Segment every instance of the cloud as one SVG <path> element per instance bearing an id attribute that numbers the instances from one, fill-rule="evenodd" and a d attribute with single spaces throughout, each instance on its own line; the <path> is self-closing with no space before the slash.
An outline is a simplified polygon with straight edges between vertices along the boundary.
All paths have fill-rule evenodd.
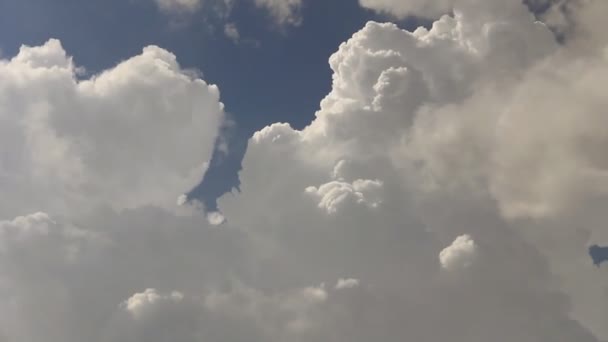
<path id="1" fill-rule="evenodd" d="M 228 281 L 235 273 L 247 279 L 249 254 L 244 234 L 228 229 L 219 230 L 210 227 L 202 213 L 178 216 L 164 209 L 142 208 L 117 213 L 110 209 L 97 211 L 94 215 L 70 219 L 54 217 L 46 213 L 37 213 L 0 222 L 1 255 L 0 270 L 2 277 L 0 299 L 4 309 L 0 310 L 0 328 L 10 340 L 31 341 L 158 341 L 165 341 L 164 333 L 171 333 L 178 340 L 191 336 L 199 327 L 190 328 L 189 322 L 198 318 L 199 307 L 195 299 Z M 188 328 L 180 332 L 184 324 Z"/>
<path id="2" fill-rule="evenodd" d="M 477 246 L 470 236 L 466 235 L 461 235 L 454 240 L 451 245 L 448 246 L 441 251 L 439 255 L 439 259 L 442 267 L 447 270 L 462 269 L 470 267 L 473 262 L 477 252 Z"/>
<path id="3" fill-rule="evenodd" d="M 453 11 L 458 12 L 463 12 L 476 13 L 487 18 L 491 16 L 502 12 L 502 14 L 515 13 L 522 4 L 521 0 L 490 0 L 486 1 L 464 0 L 439 0 L 435 1 L 415 0 L 359 0 L 359 3 L 362 7 L 399 18 L 404 18 L 407 16 L 414 16 L 430 18 L 438 18 Z M 535 7 L 541 7 L 548 6 L 559 1 L 545 0 L 531 0 L 523 3 L 531 2 Z"/>
<path id="4" fill-rule="evenodd" d="M 160 294 L 154 289 L 146 289 L 144 292 L 136 293 L 123 303 L 124 309 L 133 315 L 136 319 L 140 319 L 151 310 L 153 310 L 157 307 L 168 304 L 178 304 L 184 299 L 184 295 L 177 291 L 175 291 L 167 295 Z"/>
<path id="5" fill-rule="evenodd" d="M 455 14 L 438 18 L 430 29 L 420 28 L 410 33 L 390 24 L 367 23 L 329 59 L 333 74 L 332 91 L 324 98 L 313 122 L 301 131 L 284 124 L 273 124 L 254 134 L 244 159 L 240 194 L 227 194 L 218 204 L 230 222 L 258 233 L 270 261 L 260 270 L 261 278 L 280 268 L 285 284 L 326 279 L 331 274 L 347 272 L 382 289 L 382 293 L 399 292 L 393 300 L 400 303 L 420 302 L 420 306 L 400 317 L 425 316 L 403 336 L 422 336 L 431 340 L 487 340 L 516 333 L 519 340 L 551 339 L 548 334 L 591 340 L 608 337 L 600 321 L 604 315 L 606 274 L 596 271 L 586 252 L 591 235 L 600 245 L 603 214 L 592 209 L 601 207 L 603 195 L 603 164 L 595 149 L 604 144 L 600 131 L 603 101 L 598 92 L 606 57 L 591 47 L 598 42 L 585 37 L 585 51 L 573 48 L 582 44 L 578 36 L 559 46 L 552 32 L 518 1 L 474 3 L 456 1 L 449 4 Z M 449 279 L 438 274 L 437 255 L 442 254 L 444 265 L 459 272 L 475 253 L 477 242 L 484 245 L 484 258 L 477 258 L 467 277 Z M 352 184 L 357 179 L 376 180 L 382 184 L 382 203 L 372 210 L 358 204 L 366 203 L 367 195 Z M 510 310 L 551 317 L 552 332 L 528 325 L 518 329 L 521 317 L 504 314 Z M 554 304 L 531 307 L 524 298 L 538 298 L 538 291 Z M 451 327 L 434 331 L 424 330 L 421 326 L 438 324 L 444 314 Z M 462 238 L 442 252 L 462 230 L 470 232 L 476 242 Z M 431 308 L 459 307 L 468 306 L 465 312 L 435 311 Z M 493 330 L 478 322 L 501 321 L 501 327 Z M 455 298 L 435 297 L 444 291 L 458 294 L 463 302 Z M 517 303 L 506 293 L 523 288 Z M 477 327 L 464 333 L 455 326 L 472 326 Z M 412 2 L 393 2 L 397 5 L 418 6 Z M 401 336 L 396 326 L 390 336 Z M 294 266 L 282 267 L 272 259 Z M 480 298 L 493 298 L 491 305 Z M 592 26 L 588 32 L 601 32 Z"/>
<path id="6" fill-rule="evenodd" d="M 337 212 L 339 207 L 346 201 L 351 201 L 358 204 L 363 204 L 371 208 L 375 208 L 382 203 L 380 198 L 371 198 L 374 192 L 378 192 L 382 187 L 382 182 L 378 180 L 366 180 L 358 179 L 351 184 L 338 181 L 332 181 L 318 187 L 310 186 L 305 189 L 306 192 L 316 197 L 319 201 L 318 207 L 325 210 L 331 214 Z"/>
<path id="7" fill-rule="evenodd" d="M 217 212 L 209 212 L 207 215 L 207 219 L 209 223 L 210 224 L 214 226 L 220 225 L 225 222 L 225 218 L 221 213 Z"/>
<path id="8" fill-rule="evenodd" d="M 195 12 L 201 8 L 202 4 L 202 0 L 155 0 L 156 4 L 160 11 L 170 14 L 181 13 L 191 13 Z"/>
<path id="9" fill-rule="evenodd" d="M 604 97 L 601 90 L 607 73 L 603 24 L 592 15 L 603 8 L 591 5 L 574 16 L 585 23 L 563 44 L 521 4 L 467 6 L 465 2 L 454 2 L 454 15 L 438 18 L 430 29 L 402 30 L 393 24 L 369 23 L 340 46 L 331 59 L 332 87 L 309 126 L 299 131 L 282 122 L 270 125 L 251 137 L 240 175 L 242 189 L 219 199 L 222 227 L 184 194 L 201 178 L 224 114 L 217 88 L 185 73 L 170 53 L 155 46 L 86 81 L 75 78 L 75 64 L 56 40 L 39 47 L 24 47 L 15 58 L 0 61 L 0 188 L 4 196 L 0 204 L 0 335 L 8 341 L 47 342 L 344 341 L 569 341 L 598 342 L 606 339 L 606 264 L 595 266 L 587 254 L 588 245 L 606 245 L 605 218 Z"/>
<path id="10" fill-rule="evenodd" d="M 22 47 L 18 55 L 9 60 L 0 61 L 1 89 L 2 148 L 1 188 L 4 193 L 0 213 L 5 217 L 36 211 L 67 211 L 77 207 L 85 210 L 97 205 L 110 205 L 116 208 L 132 208 L 148 204 L 174 206 L 173 198 L 195 187 L 203 175 L 224 115 L 217 88 L 191 76 L 179 66 L 174 55 L 158 47 L 152 46 L 144 48 L 142 53 L 86 80 L 77 80 L 77 68 L 57 40 L 51 40 L 40 47 Z"/>
<path id="11" fill-rule="evenodd" d="M 0 334 L 10 341 L 101 341 L 118 305 L 129 295 L 139 290 L 164 285 L 161 276 L 166 280 L 175 277 L 192 283 L 199 282 L 186 275 L 196 271 L 208 275 L 225 267 L 247 247 L 239 247 L 219 264 L 210 264 L 211 257 L 196 257 L 199 271 L 179 263 L 193 256 L 189 253 L 210 242 L 224 249 L 241 238 L 228 238 L 226 244 L 205 233 L 206 219 L 201 212 L 176 208 L 175 198 L 197 185 L 204 173 L 224 114 L 217 87 L 208 84 L 180 68 L 174 55 L 158 47 L 146 47 L 140 54 L 88 79 L 82 80 L 77 77 L 78 68 L 56 39 L 38 47 L 22 47 L 15 57 L 0 61 L 0 116 L 1 124 L 0 170 L 2 198 L 0 213 L 0 301 L 5 309 L 0 310 Z M 183 248 L 190 251 L 185 254 L 177 251 Z M 220 236 L 233 233 L 217 232 Z"/>

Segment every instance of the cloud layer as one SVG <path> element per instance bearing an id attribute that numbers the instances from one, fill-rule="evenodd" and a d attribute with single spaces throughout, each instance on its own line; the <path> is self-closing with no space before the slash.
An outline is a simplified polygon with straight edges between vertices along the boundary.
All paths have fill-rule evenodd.
<path id="1" fill-rule="evenodd" d="M 224 115 L 218 89 L 182 70 L 173 55 L 158 47 L 146 47 L 142 53 L 94 77 L 82 80 L 78 69 L 56 39 L 38 47 L 24 47 L 13 59 L 0 61 L 0 177 L 0 341 L 44 342 L 363 341 L 606 341 L 608 268 L 595 266 L 587 254 L 588 246 L 608 242 L 605 228 L 606 170 L 605 100 L 601 88 L 608 76 L 602 21 L 593 21 L 600 5 L 583 5 L 574 18 L 580 23 L 564 45 L 558 44 L 550 30 L 517 1 L 488 1 L 473 7 L 469 1 L 452 1 L 453 15 L 439 17 L 430 29 L 402 30 L 393 24 L 368 23 L 329 58 L 334 81 L 313 122 L 301 131 L 279 122 L 261 130 L 251 138 L 241 174 L 241 192 L 228 194 L 218 201 L 221 212 L 207 213 L 183 196 L 202 176 Z M 408 11 L 427 11 L 410 1 Z"/>

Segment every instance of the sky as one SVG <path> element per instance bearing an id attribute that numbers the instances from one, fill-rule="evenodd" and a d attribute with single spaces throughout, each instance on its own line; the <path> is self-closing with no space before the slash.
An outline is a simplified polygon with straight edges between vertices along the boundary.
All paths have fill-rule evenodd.
<path id="1" fill-rule="evenodd" d="M 608 341 L 608 220 L 607 98 L 603 89 L 608 77 L 608 3 L 602 1 L 502 0 L 87 0 L 0 0 L 0 207 L 0 342 L 305 342 L 424 341 L 483 342 Z"/>
<path id="2" fill-rule="evenodd" d="M 40 45 L 50 38 L 60 38 L 67 51 L 72 51 L 77 64 L 86 68 L 88 74 L 95 74 L 139 52 L 143 46 L 154 44 L 172 51 L 184 67 L 201 71 L 206 81 L 220 86 L 223 101 L 234 123 L 225 130 L 228 153 L 217 153 L 204 182 L 192 192 L 192 196 L 202 199 L 209 208 L 216 209 L 215 199 L 238 185 L 238 171 L 249 137 L 256 131 L 273 122 L 288 122 L 298 129 L 308 125 L 312 120 L 321 100 L 330 90 L 331 78 L 328 59 L 338 46 L 369 20 L 381 20 L 387 17 L 363 8 L 351 0 L 323 1 L 317 0 L 306 2 L 300 11 L 301 22 L 297 25 L 281 25 L 273 22 L 270 14 L 248 2 L 237 3 L 226 19 L 223 8 L 218 10 L 210 5 L 194 13 L 180 14 L 169 14 L 159 11 L 154 1 L 136 0 L 83 1 L 65 0 L 54 2 L 42 0 L 3 0 L 0 6 L 0 49 L 8 56 L 14 55 L 22 44 Z M 233 24 L 238 29 L 240 41 L 236 43 L 224 33 L 225 24 Z M 395 20 L 407 28 L 415 28 L 429 20 L 410 18 L 406 20 Z"/>

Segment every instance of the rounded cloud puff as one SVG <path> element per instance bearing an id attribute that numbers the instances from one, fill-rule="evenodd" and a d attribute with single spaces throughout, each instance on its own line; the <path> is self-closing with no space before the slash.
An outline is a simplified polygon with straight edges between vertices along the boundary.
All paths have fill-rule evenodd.
<path id="1" fill-rule="evenodd" d="M 475 243 L 469 235 L 463 235 L 456 238 L 451 245 L 443 249 L 439 254 L 439 258 L 441 265 L 444 269 L 450 270 L 463 269 L 469 267 L 473 262 L 477 252 L 477 247 Z"/>
<path id="2" fill-rule="evenodd" d="M 0 213 L 6 217 L 36 210 L 66 212 L 76 207 L 86 209 L 94 205 L 110 205 L 116 208 L 131 208 L 148 204 L 171 206 L 172 199 L 197 185 L 203 175 L 223 118 L 223 106 L 219 101 L 219 90 L 199 79 L 193 79 L 181 70 L 174 55 L 156 46 L 146 47 L 141 54 L 86 80 L 78 80 L 78 71 L 57 40 L 51 40 L 41 47 L 22 47 L 18 55 L 11 59 L 0 61 L 0 106 L 2 162 L 0 166 L 2 199 Z"/>

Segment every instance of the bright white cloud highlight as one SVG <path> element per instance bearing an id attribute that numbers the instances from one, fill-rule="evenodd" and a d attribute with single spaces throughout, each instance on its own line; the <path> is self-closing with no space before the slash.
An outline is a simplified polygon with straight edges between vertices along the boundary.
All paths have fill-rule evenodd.
<path id="1" fill-rule="evenodd" d="M 182 293 L 175 291 L 168 295 L 159 294 L 155 289 L 146 289 L 144 292 L 136 293 L 123 303 L 125 309 L 131 313 L 136 318 L 140 318 L 156 306 L 162 305 L 165 303 L 179 303 L 184 299 L 184 295 Z"/>
<path id="2" fill-rule="evenodd" d="M 342 205 L 349 201 L 354 203 L 366 205 L 371 208 L 375 208 L 381 204 L 381 199 L 377 194 L 382 188 L 383 183 L 378 180 L 364 180 L 360 179 L 354 181 L 352 184 L 344 182 L 336 181 L 329 182 L 318 187 L 311 186 L 306 188 L 306 193 L 316 197 L 319 201 L 318 207 L 325 210 L 329 214 L 336 213 Z"/>
<path id="3" fill-rule="evenodd" d="M 461 235 L 454 240 L 451 245 L 443 249 L 439 254 L 439 260 L 443 268 L 447 270 L 454 270 L 469 268 L 473 263 L 477 253 L 477 246 L 472 238 L 468 235 Z"/>
<path id="4" fill-rule="evenodd" d="M 88 207 L 101 204 L 111 205 L 117 208 L 131 208 L 147 204 L 174 206 L 170 198 L 174 198 L 197 185 L 203 175 L 223 118 L 223 106 L 219 101 L 218 88 L 193 78 L 181 69 L 174 55 L 156 46 L 146 47 L 142 53 L 87 80 L 76 80 L 77 68 L 57 40 L 51 40 L 41 47 L 22 47 L 18 55 L 11 59 L 0 61 L 0 118 L 3 122 L 0 173 L 3 179 L 0 188 L 5 195 L 1 202 L 0 214 L 11 216 L 30 211 L 64 211 L 71 207 Z"/>
<path id="5" fill-rule="evenodd" d="M 212 226 L 216 226 L 220 225 L 225 222 L 225 217 L 219 212 L 209 212 L 207 215 L 207 219 L 210 225 L 211 224 Z"/>
<path id="6" fill-rule="evenodd" d="M 603 214 L 595 209 L 603 197 L 603 164 L 590 146 L 603 146 L 603 135 L 590 127 L 603 127 L 600 119 L 605 102 L 596 90 L 604 76 L 605 56 L 590 47 L 595 40 L 574 40 L 564 47 L 557 44 L 552 32 L 519 1 L 470 2 L 466 0 L 434 3 L 410 1 L 366 2 L 369 7 L 398 16 L 413 15 L 439 17 L 430 29 L 420 28 L 410 33 L 390 24 L 368 23 L 331 56 L 332 90 L 324 99 L 314 121 L 301 131 L 277 122 L 254 134 L 243 162 L 241 194 L 224 196 L 219 205 L 231 223 L 258 232 L 269 258 L 300 266 L 297 271 L 285 266 L 280 272 L 288 279 L 326 279 L 328 274 L 347 271 L 365 281 L 399 293 L 394 300 L 417 304 L 418 312 L 400 313 L 414 322 L 405 336 L 435 340 L 490 340 L 502 335 L 495 329 L 486 329 L 480 322 L 500 321 L 504 336 L 524 341 L 570 336 L 591 341 L 608 337 L 598 318 L 603 316 L 606 299 L 602 273 L 592 273 L 587 250 L 590 235 L 600 239 Z M 476 258 L 466 277 L 436 277 L 437 252 L 445 248 L 444 242 L 465 230 L 485 245 L 483 258 Z M 445 249 L 440 259 L 444 266 L 459 273 L 478 252 L 475 241 L 462 237 Z M 523 323 L 524 318 L 505 314 L 511 310 L 550 317 L 552 329 L 539 329 Z M 430 332 L 421 327 L 442 321 L 441 316 L 455 326 L 475 326 L 474 332 L 456 328 Z M 355 187 L 355 180 L 381 180 L 382 186 L 369 193 Z M 507 296 L 496 298 L 496 293 L 511 293 L 524 284 L 529 284 L 517 303 Z M 548 305 L 533 305 L 527 301 L 537 297 L 539 288 Z M 466 312 L 452 313 L 444 307 L 466 307 Z M 372 198 L 382 199 L 373 211 L 364 204 L 377 202 Z M 390 327 L 390 336 L 400 336 L 398 327 Z M 594 295 L 583 295 L 583 287 Z M 382 334 L 374 329 L 374 340 Z M 560 239 L 551 232 L 559 229 Z M 448 296 L 457 292 L 460 299 Z M 272 173 L 272 185 L 266 181 Z M 574 47 L 585 46 L 585 52 Z"/>

